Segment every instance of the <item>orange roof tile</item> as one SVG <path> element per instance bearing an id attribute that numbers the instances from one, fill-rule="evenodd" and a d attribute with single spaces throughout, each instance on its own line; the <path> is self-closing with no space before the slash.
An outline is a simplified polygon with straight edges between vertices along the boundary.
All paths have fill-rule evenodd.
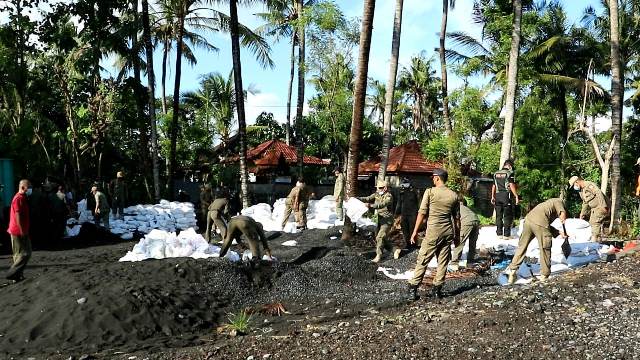
<path id="1" fill-rule="evenodd" d="M 277 166 L 280 158 L 282 156 L 287 164 L 295 164 L 297 161 L 297 154 L 295 148 L 279 140 L 269 140 L 247 151 L 247 159 L 253 162 L 257 165 L 264 166 Z M 303 160 L 304 164 L 313 165 L 329 165 L 331 162 L 312 156 L 304 155 Z"/>
<path id="2" fill-rule="evenodd" d="M 406 143 L 390 149 L 389 155 L 389 159 L 387 167 L 387 172 L 394 173 L 431 173 L 434 169 L 442 167 L 442 164 L 426 160 L 421 153 L 419 145 L 415 139 Z M 380 165 L 380 159 L 376 160 L 367 160 L 359 164 L 359 173 L 378 172 Z"/>

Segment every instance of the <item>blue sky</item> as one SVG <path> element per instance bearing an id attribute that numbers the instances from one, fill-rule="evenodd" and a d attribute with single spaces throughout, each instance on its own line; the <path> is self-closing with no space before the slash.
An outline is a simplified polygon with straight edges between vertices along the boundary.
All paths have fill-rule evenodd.
<path id="1" fill-rule="evenodd" d="M 275 63 L 275 69 L 262 69 L 247 50 L 243 51 L 242 59 L 244 88 L 252 86 L 260 92 L 249 96 L 246 106 L 247 118 L 250 124 L 261 111 L 273 112 L 278 121 L 284 122 L 289 68 L 289 45 L 287 40 L 272 45 L 272 57 Z M 408 63 L 412 56 L 424 50 L 428 56 L 436 56 L 434 65 L 439 68 L 436 50 L 442 9 L 442 0 L 405 0 L 400 53 L 400 68 Z M 395 0 L 377 0 L 376 7 L 369 70 L 369 76 L 384 82 L 387 77 Z M 216 33 L 206 35 L 219 49 L 219 53 L 211 53 L 199 50 L 196 55 L 199 60 L 197 65 L 192 67 L 183 63 L 181 90 L 192 90 L 198 88 L 198 80 L 201 75 L 211 72 L 220 72 L 227 75 L 231 68 L 231 54 L 229 34 Z M 471 15 L 473 0 L 457 0 L 455 9 L 449 13 L 448 31 L 466 31 L 479 38 L 481 29 L 471 21 Z M 595 0 L 571 1 L 567 0 L 562 2 L 568 14 L 569 22 L 578 23 L 585 7 L 590 4 L 599 7 L 599 1 Z M 240 21 L 251 28 L 259 26 L 262 22 L 252 14 L 263 11 L 261 5 L 250 8 L 241 8 L 239 13 Z M 347 17 L 361 17 L 363 1 L 336 0 Z M 450 90 L 461 85 L 463 81 L 450 73 Z M 174 72 L 172 68 L 167 83 L 167 94 L 172 94 Z M 156 77 L 159 82 L 161 55 L 159 52 L 155 58 Z M 306 99 L 312 95 L 311 88 L 307 87 Z M 228 13 L 228 8 L 219 8 L 223 12 Z M 172 66 L 175 61 L 175 55 L 171 57 Z M 157 86 L 158 95 L 161 89 Z"/>

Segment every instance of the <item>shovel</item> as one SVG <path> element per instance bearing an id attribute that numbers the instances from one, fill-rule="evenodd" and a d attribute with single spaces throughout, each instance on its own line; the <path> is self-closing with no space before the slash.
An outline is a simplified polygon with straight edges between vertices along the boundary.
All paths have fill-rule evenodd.
<path id="1" fill-rule="evenodd" d="M 570 256 L 572 250 L 568 240 L 568 235 L 566 229 L 565 224 L 562 224 L 564 233 L 565 234 L 564 241 L 561 247 L 564 257 L 567 258 Z"/>

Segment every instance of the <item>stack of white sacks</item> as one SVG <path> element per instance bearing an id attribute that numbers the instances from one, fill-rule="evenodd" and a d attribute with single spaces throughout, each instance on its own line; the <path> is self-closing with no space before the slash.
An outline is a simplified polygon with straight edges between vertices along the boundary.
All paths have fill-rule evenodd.
<path id="1" fill-rule="evenodd" d="M 118 235 L 123 239 L 128 240 L 133 238 L 133 232 L 137 231 L 144 234 L 148 234 L 153 230 L 160 230 L 170 233 L 180 230 L 184 230 L 192 228 L 197 230 L 196 217 L 193 204 L 186 202 L 170 202 L 166 200 L 161 200 L 159 204 L 149 205 L 137 205 L 128 207 L 124 209 L 125 216 L 121 219 L 114 219 L 112 210 L 110 220 L 110 231 L 114 234 Z M 91 212 L 86 206 L 86 199 L 78 202 L 79 223 L 93 222 L 93 217 Z M 78 225 L 74 228 L 67 228 L 68 235 L 73 237 L 79 229 Z M 75 219 L 70 219 L 69 224 L 75 223 Z"/>
<path id="2" fill-rule="evenodd" d="M 262 224 L 265 231 L 283 231 L 289 233 L 293 233 L 297 232 L 296 225 L 293 212 L 289 218 L 284 228 L 281 227 L 285 209 L 285 199 L 281 198 L 274 203 L 272 212 L 270 204 L 261 203 L 242 210 L 242 214 L 251 217 Z M 343 222 L 337 219 L 335 207 L 335 200 L 332 195 L 328 195 L 319 200 L 310 200 L 307 212 L 307 229 L 328 229 L 329 227 L 343 225 Z M 344 203 L 346 212 L 350 217 L 360 227 L 374 225 L 374 222 L 367 218 L 362 217 L 368 208 L 361 202 L 354 197 Z"/>
<path id="3" fill-rule="evenodd" d="M 132 262 L 150 259 L 158 259 L 184 257 L 189 257 L 198 259 L 205 258 L 219 257 L 220 253 L 220 247 L 208 243 L 201 234 L 197 234 L 193 227 L 183 231 L 178 234 L 156 229 L 152 230 L 142 239 L 123 257 L 118 260 L 121 262 Z M 224 257 L 234 262 L 240 261 L 240 255 L 233 251 L 228 251 Z"/>
<path id="4" fill-rule="evenodd" d="M 611 249 L 607 246 L 591 241 L 591 228 L 588 222 L 578 219 L 568 219 L 565 224 L 572 250 L 571 255 L 567 258 L 563 255 L 561 247 L 564 240 L 560 237 L 553 239 L 551 253 L 551 271 L 552 275 L 599 260 L 601 256 Z M 525 220 L 520 220 L 520 229 L 512 229 L 512 234 L 519 234 L 506 240 L 497 239 L 495 226 L 482 227 L 479 232 L 476 255 L 479 251 L 499 252 L 504 251 L 506 255 L 513 256 L 518 246 L 519 237 Z M 540 267 L 539 263 L 531 264 L 523 263 L 518 270 L 518 283 L 527 283 L 533 280 L 532 275 L 536 276 L 540 275 Z M 405 280 L 413 277 L 413 269 L 399 269 L 388 267 L 381 267 L 377 269 L 391 279 Z M 526 257 L 538 259 L 540 254 L 538 240 L 534 238 L 528 246 Z M 461 263 L 465 264 L 468 250 L 468 242 L 464 249 Z M 507 275 L 501 275 L 498 279 L 499 283 L 503 285 L 507 284 Z M 437 262 L 434 257 L 429 264 L 429 268 L 437 268 Z M 552 225 L 559 230 L 562 228 L 560 221 L 556 220 Z"/>

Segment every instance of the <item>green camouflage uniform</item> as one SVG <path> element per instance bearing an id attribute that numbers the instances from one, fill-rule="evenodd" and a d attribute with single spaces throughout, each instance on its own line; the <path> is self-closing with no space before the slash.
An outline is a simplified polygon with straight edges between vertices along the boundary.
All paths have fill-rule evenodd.
<path id="1" fill-rule="evenodd" d="M 589 213 L 589 222 L 591 226 L 592 234 L 592 238 L 599 240 L 602 232 L 602 227 L 603 223 L 609 214 L 609 201 L 596 184 L 590 181 L 584 181 L 584 184 L 579 193 L 583 203 L 579 218 L 585 218 Z"/>
<path id="2" fill-rule="evenodd" d="M 227 230 L 227 226 L 224 219 L 228 216 L 229 212 L 229 203 L 228 199 L 224 198 L 217 198 L 212 202 L 208 208 L 207 223 L 206 233 L 205 238 L 208 242 L 211 240 L 210 236 L 212 229 L 212 225 L 220 229 L 220 233 L 222 238 L 224 239 Z"/>

